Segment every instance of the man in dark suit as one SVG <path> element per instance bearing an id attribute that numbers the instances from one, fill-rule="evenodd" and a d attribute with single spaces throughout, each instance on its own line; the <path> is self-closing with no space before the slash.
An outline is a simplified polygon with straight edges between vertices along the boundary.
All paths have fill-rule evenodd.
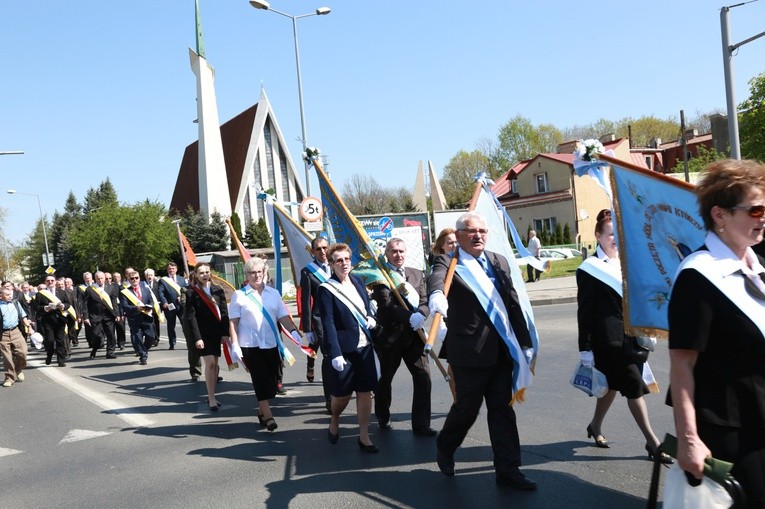
<path id="1" fill-rule="evenodd" d="M 145 286 L 149 288 L 156 298 L 161 300 L 160 297 L 159 280 L 155 275 L 155 271 L 148 267 L 144 272 L 144 280 Z M 160 339 L 160 317 L 158 313 L 152 318 L 154 319 L 155 339 L 153 346 L 157 347 Z M 174 341 L 169 347 L 170 351 L 174 349 Z"/>
<path id="2" fill-rule="evenodd" d="M 106 345 L 106 359 L 116 359 L 115 351 L 116 347 L 115 320 L 121 314 L 119 310 L 119 298 L 115 288 L 111 285 L 106 285 L 104 272 L 96 271 L 94 278 L 94 284 L 86 288 L 83 298 L 82 318 L 85 325 L 90 328 L 92 340 L 90 358 L 94 359 L 98 350 Z"/>
<path id="3" fill-rule="evenodd" d="M 148 360 L 148 351 L 154 345 L 155 335 L 153 320 L 153 316 L 156 312 L 151 294 L 148 288 L 141 283 L 139 273 L 135 271 L 126 272 L 130 286 L 120 291 L 120 305 L 122 313 L 128 321 L 133 346 L 138 354 L 141 365 L 146 365 Z"/>
<path id="4" fill-rule="evenodd" d="M 65 291 L 56 288 L 56 280 L 54 276 L 48 274 L 44 280 L 46 288 L 37 292 L 32 304 L 37 321 L 38 329 L 43 336 L 46 353 L 46 365 L 50 365 L 54 353 L 56 354 L 58 366 L 65 367 L 65 359 L 67 355 L 66 344 L 67 340 L 65 330 L 68 312 L 72 305 Z"/>
<path id="5" fill-rule="evenodd" d="M 78 346 L 78 339 L 80 324 L 80 311 L 78 307 L 78 298 L 76 288 L 74 285 L 72 278 L 64 278 L 64 290 L 69 298 L 70 302 L 77 303 L 73 308 L 73 312 L 70 312 L 67 322 L 67 345 L 68 351 L 71 355 L 71 348 Z"/>
<path id="6" fill-rule="evenodd" d="M 81 316 L 84 303 L 85 292 L 89 286 L 93 284 L 92 273 L 90 272 L 83 272 L 83 283 L 79 285 L 75 288 L 76 301 L 75 308 L 80 326 L 78 332 L 79 337 L 79 330 L 84 329 L 85 338 L 91 348 L 92 348 L 93 339 L 91 334 L 91 330 L 90 326 L 84 324 Z M 74 347 L 78 345 L 78 341 L 76 342 L 73 340 Z"/>
<path id="7" fill-rule="evenodd" d="M 115 320 L 115 332 L 117 347 L 119 350 L 123 350 L 126 340 L 125 320 L 121 313 Z M 127 285 L 123 285 L 122 277 L 119 272 L 114 272 L 112 275 L 112 283 L 113 291 L 119 296 L 120 291 Z"/>
<path id="8" fill-rule="evenodd" d="M 301 270 L 300 279 L 300 328 L 304 333 L 310 348 L 317 352 L 322 351 L 321 373 L 325 400 L 325 406 L 330 413 L 332 369 L 331 361 L 324 347 L 324 333 L 319 310 L 317 295 L 319 286 L 332 276 L 327 257 L 328 241 L 322 237 L 315 237 L 311 243 L 311 249 L 315 260 Z M 306 377 L 309 382 L 314 382 L 314 373 L 315 359 L 308 356 Z"/>
<path id="9" fill-rule="evenodd" d="M 167 267 L 167 276 L 162 278 L 159 283 L 159 297 L 166 321 L 169 346 L 170 350 L 174 349 L 176 342 L 176 334 L 175 330 L 177 317 L 183 317 L 181 297 L 187 286 L 186 280 L 182 277 L 177 275 L 177 264 L 170 262 Z"/>
<path id="10" fill-rule="evenodd" d="M 532 491 L 537 485 L 520 471 L 521 454 L 515 413 L 511 405 L 514 382 L 513 377 L 514 363 L 504 337 L 514 337 L 522 351 L 520 362 L 527 362 L 521 369 L 528 374 L 528 356 L 533 353 L 531 338 L 512 282 L 508 261 L 502 256 L 485 250 L 488 229 L 482 215 L 469 211 L 458 219 L 456 225 L 459 247 L 455 254 L 459 260 L 448 296 L 444 296 L 445 277 L 451 260 L 450 255 L 441 255 L 436 258 L 431 275 L 428 280 L 431 312 L 440 312 L 446 319 L 447 330 L 445 342 L 448 361 L 453 370 L 456 389 L 456 397 L 437 440 L 437 461 L 440 471 L 448 476 L 454 476 L 454 452 L 460 446 L 477 416 L 484 398 L 486 402 L 489 433 L 493 452 L 497 484 Z M 487 295 L 498 308 L 504 307 L 506 311 L 490 319 L 485 308 Z"/>
<path id="11" fill-rule="evenodd" d="M 385 332 L 375 345 L 380 364 L 381 375 L 375 395 L 375 412 L 379 427 L 384 430 L 393 428 L 390 422 L 391 384 L 402 359 L 412 376 L 413 392 L 411 415 L 413 433 L 422 436 L 434 436 L 438 433 L 430 427 L 431 417 L 431 381 L 427 355 L 423 354 L 424 344 L 417 332 L 423 326 L 428 310 L 428 302 L 422 271 L 409 267 L 404 267 L 406 252 L 406 244 L 402 239 L 392 238 L 387 243 L 385 253 L 390 269 L 397 274 L 402 285 L 399 289 L 407 304 L 402 305 L 388 286 L 384 284 L 375 285 L 371 296 L 377 303 L 377 319 Z"/>

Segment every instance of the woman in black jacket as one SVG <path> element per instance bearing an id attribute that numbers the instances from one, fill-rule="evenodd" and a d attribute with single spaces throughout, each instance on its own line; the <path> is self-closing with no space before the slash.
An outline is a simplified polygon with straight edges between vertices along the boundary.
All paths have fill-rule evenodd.
<path id="1" fill-rule="evenodd" d="M 224 289 L 211 283 L 211 269 L 209 264 L 202 263 L 196 266 L 191 284 L 187 293 L 187 298 L 184 313 L 185 330 L 188 331 L 188 348 L 195 348 L 199 350 L 204 361 L 205 367 L 205 380 L 208 393 L 208 404 L 210 411 L 217 411 L 221 405 L 216 399 L 215 390 L 218 373 L 218 359 L 221 354 L 221 347 L 222 341 L 230 342 L 229 331 L 229 318 Z"/>

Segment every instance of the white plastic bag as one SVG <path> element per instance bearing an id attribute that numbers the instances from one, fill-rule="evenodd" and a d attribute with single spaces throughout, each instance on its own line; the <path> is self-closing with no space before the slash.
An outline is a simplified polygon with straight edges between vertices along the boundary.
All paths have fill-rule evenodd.
<path id="1" fill-rule="evenodd" d="M 37 350 L 41 350 L 43 347 L 43 337 L 39 332 L 35 332 L 29 336 L 34 346 Z"/>
<path id="2" fill-rule="evenodd" d="M 703 478 L 701 484 L 695 487 L 688 484 L 684 471 L 675 462 L 670 469 L 665 480 L 663 503 L 663 507 L 669 509 L 726 509 L 732 506 L 733 500 L 724 487 L 706 477 Z"/>
<path id="3" fill-rule="evenodd" d="M 575 368 L 570 381 L 572 386 L 584 392 L 590 396 L 594 396 L 597 398 L 603 397 L 608 391 L 607 381 L 605 375 L 593 367 L 587 367 L 580 361 Z"/>

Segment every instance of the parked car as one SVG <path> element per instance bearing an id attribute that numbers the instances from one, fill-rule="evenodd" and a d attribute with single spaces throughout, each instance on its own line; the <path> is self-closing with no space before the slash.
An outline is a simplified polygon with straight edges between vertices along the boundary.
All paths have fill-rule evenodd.
<path id="1" fill-rule="evenodd" d="M 574 258 L 580 258 L 581 260 L 582 253 L 578 250 L 570 248 L 544 248 L 540 250 L 540 260 L 544 262 L 547 261 L 554 262 L 558 260 Z M 527 261 L 520 259 L 520 255 L 516 252 L 515 256 L 519 266 L 525 266 Z"/>

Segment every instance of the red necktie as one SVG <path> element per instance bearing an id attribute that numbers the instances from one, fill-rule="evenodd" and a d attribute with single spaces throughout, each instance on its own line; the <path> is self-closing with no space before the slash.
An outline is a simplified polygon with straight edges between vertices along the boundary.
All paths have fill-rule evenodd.
<path id="1" fill-rule="evenodd" d="M 140 285 L 135 288 L 135 292 L 137 296 L 139 301 L 142 302 L 141 292 L 140 289 Z"/>

